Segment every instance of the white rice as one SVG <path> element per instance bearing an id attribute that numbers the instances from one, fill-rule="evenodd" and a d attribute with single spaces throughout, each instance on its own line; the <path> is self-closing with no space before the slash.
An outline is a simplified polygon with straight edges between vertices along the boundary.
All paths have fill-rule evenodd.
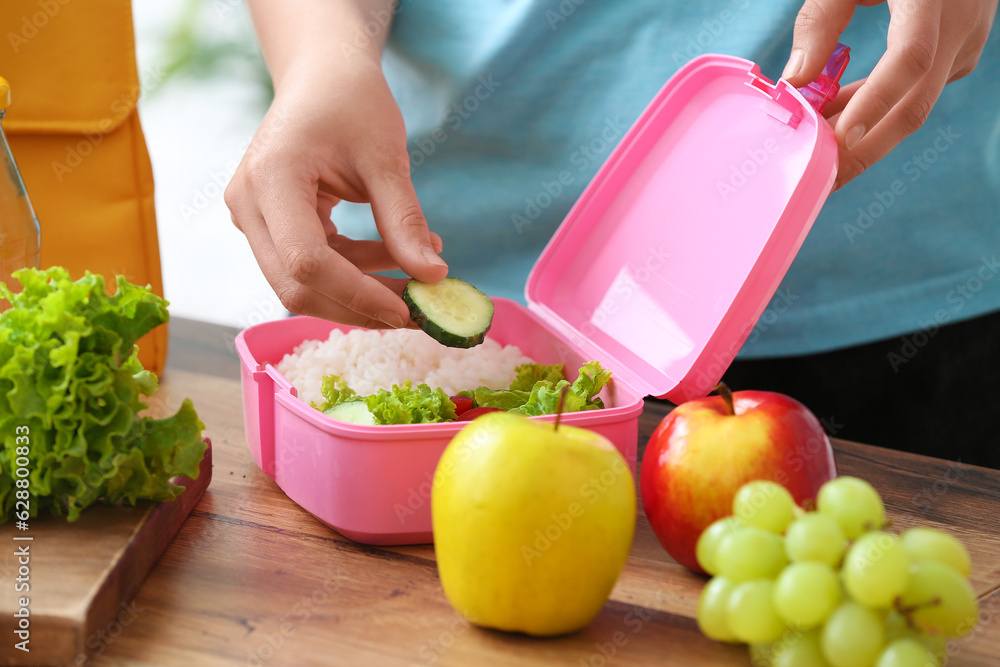
<path id="1" fill-rule="evenodd" d="M 506 389 L 514 378 L 516 366 L 534 361 L 512 345 L 503 346 L 488 338 L 483 344 L 469 349 L 459 349 L 443 346 L 421 331 L 406 329 L 384 331 L 355 329 L 345 333 L 335 328 L 326 341 L 312 340 L 303 342 L 276 365 L 277 370 L 296 388 L 298 397 L 306 403 L 322 403 L 321 381 L 324 376 L 334 374 L 340 376 L 357 394 L 368 395 L 380 389 L 389 389 L 393 384 L 402 385 L 407 378 L 415 384 L 424 383 L 433 388 L 438 387 L 450 395 L 484 386 L 494 389 Z"/>

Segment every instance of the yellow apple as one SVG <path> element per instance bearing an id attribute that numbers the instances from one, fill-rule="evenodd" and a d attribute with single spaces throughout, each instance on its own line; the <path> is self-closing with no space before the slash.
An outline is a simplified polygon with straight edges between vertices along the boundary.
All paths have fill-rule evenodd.
<path id="1" fill-rule="evenodd" d="M 591 431 L 496 411 L 477 418 L 457 434 L 446 449 L 436 469 L 432 490 L 432 518 L 438 569 L 445 594 L 453 607 L 473 624 L 541 636 L 562 634 L 581 629 L 601 611 L 624 565 L 635 533 L 636 496 L 633 478 L 626 461 L 608 439 Z"/>

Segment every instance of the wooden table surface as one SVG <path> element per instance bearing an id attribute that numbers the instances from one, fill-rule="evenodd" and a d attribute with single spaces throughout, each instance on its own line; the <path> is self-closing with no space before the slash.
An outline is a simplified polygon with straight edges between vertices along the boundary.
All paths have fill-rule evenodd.
<path id="1" fill-rule="evenodd" d="M 718 644 L 701 636 L 693 619 L 703 579 L 677 566 L 658 544 L 641 513 L 628 563 L 602 613 L 580 633 L 553 639 L 537 639 L 471 627 L 450 608 L 439 584 L 432 546 L 372 547 L 348 541 L 299 508 L 254 464 L 244 441 L 234 329 L 177 319 L 171 322 L 171 357 L 157 400 L 174 409 L 186 395 L 193 400 L 214 443 L 214 481 L 142 587 L 134 603 L 135 619 L 99 639 L 96 665 L 521 665 L 749 665 L 745 648 Z M 969 546 L 973 563 L 972 582 L 981 602 L 981 623 L 971 635 L 951 643 L 951 665 L 1000 665 L 1000 472 L 835 440 L 839 472 L 865 477 L 883 494 L 893 526 L 930 525 L 950 529 Z M 640 448 L 666 410 L 665 405 L 650 400 L 640 425 Z"/>

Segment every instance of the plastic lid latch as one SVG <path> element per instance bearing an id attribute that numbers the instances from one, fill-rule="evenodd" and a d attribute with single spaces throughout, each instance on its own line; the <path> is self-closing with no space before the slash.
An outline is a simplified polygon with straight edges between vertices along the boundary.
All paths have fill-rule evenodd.
<path id="1" fill-rule="evenodd" d="M 798 89 L 802 96 L 815 108 L 818 113 L 822 113 L 827 103 L 837 95 L 840 89 L 839 81 L 845 71 L 850 59 L 850 48 L 843 44 L 838 43 L 822 72 L 814 81 Z"/>
<path id="2" fill-rule="evenodd" d="M 802 118 L 801 101 L 794 95 L 790 93 L 791 88 L 786 81 L 780 80 L 777 84 L 773 83 L 766 77 L 760 74 L 758 66 L 754 65 L 749 74 L 749 85 L 763 93 L 768 99 L 763 102 L 762 109 L 770 116 L 793 129 L 797 127 Z"/>

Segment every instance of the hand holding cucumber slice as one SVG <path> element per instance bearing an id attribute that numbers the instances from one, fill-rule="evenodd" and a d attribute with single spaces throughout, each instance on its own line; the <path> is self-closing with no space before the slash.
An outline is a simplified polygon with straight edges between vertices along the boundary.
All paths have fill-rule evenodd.
<path id="1" fill-rule="evenodd" d="M 464 281 L 450 277 L 432 284 L 411 279 L 406 286 L 402 298 L 409 308 L 411 319 L 426 333 L 443 345 L 459 348 L 471 348 L 483 342 L 490 328 L 494 311 L 493 303 L 487 295 Z"/>

